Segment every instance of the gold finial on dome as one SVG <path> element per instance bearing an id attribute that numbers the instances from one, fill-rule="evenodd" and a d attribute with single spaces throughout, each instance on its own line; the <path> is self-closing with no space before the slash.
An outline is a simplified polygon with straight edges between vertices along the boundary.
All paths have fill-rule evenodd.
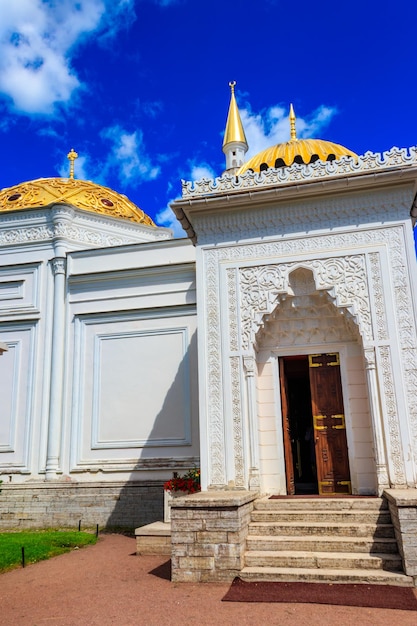
<path id="1" fill-rule="evenodd" d="M 296 126 L 295 121 L 296 123 L 296 118 L 294 110 L 292 103 L 290 105 L 289 120 L 290 118 L 290 141 L 297 141 L 296 130 Z"/>
<path id="2" fill-rule="evenodd" d="M 229 82 L 229 86 L 231 89 L 231 93 L 234 94 L 234 89 L 236 85 L 236 81 L 231 81 Z"/>
<path id="3" fill-rule="evenodd" d="M 70 161 L 70 173 L 69 177 L 70 179 L 74 179 L 74 160 L 78 158 L 78 154 L 75 152 L 73 148 L 72 148 L 70 152 L 68 153 L 67 157 Z"/>

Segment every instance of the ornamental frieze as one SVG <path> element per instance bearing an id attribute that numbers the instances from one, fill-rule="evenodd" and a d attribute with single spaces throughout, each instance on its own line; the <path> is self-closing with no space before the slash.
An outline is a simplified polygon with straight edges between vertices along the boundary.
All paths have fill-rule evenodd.
<path id="1" fill-rule="evenodd" d="M 292 271 L 300 266 L 312 270 L 316 291 L 326 290 L 336 307 L 347 310 L 356 323 L 365 340 L 369 342 L 373 337 L 369 296 L 366 275 L 365 255 L 353 255 L 337 258 L 278 264 L 241 268 L 240 273 L 241 311 L 241 340 L 242 348 L 245 352 L 254 343 L 255 337 L 263 321 L 263 317 L 271 313 L 279 303 L 280 297 L 288 295 L 289 290 L 289 277 Z"/>
<path id="2" fill-rule="evenodd" d="M 288 167 L 276 168 L 270 168 L 262 172 L 256 172 L 248 171 L 238 177 L 227 174 L 212 180 L 204 179 L 194 182 L 182 181 L 182 198 L 194 198 L 214 194 L 222 194 L 230 192 L 271 187 L 295 182 L 312 181 L 327 178 L 345 177 L 356 174 L 382 171 L 394 166 L 417 165 L 417 147 L 401 148 L 394 147 L 390 150 L 382 153 L 373 153 L 369 151 L 356 159 L 345 156 L 338 160 L 326 162 L 318 161 L 308 164 L 294 164 Z"/>

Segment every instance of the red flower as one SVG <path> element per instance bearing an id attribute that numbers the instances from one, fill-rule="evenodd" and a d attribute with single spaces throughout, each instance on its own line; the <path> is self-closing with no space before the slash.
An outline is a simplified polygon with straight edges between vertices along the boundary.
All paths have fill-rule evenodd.
<path id="1" fill-rule="evenodd" d="M 200 483 L 200 470 L 196 468 L 191 469 L 187 473 L 182 476 L 175 476 L 169 480 L 164 483 L 164 490 L 169 491 L 176 492 L 181 491 L 187 493 L 194 493 L 200 491 L 201 488 Z"/>

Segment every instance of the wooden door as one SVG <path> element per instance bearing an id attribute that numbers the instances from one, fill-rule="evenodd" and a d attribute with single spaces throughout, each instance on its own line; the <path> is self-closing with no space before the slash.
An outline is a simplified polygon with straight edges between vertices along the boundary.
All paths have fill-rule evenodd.
<path id="1" fill-rule="evenodd" d="M 339 353 L 309 355 L 309 371 L 312 406 L 318 486 L 319 494 L 351 494 L 351 487 L 343 400 L 340 373 Z"/>
<path id="2" fill-rule="evenodd" d="M 289 414 L 288 391 L 286 378 L 284 368 L 284 359 L 280 357 L 279 362 L 280 381 L 283 428 L 284 444 L 284 451 L 286 476 L 287 495 L 295 495 L 295 484 L 293 460 L 292 449 L 291 432 Z"/>

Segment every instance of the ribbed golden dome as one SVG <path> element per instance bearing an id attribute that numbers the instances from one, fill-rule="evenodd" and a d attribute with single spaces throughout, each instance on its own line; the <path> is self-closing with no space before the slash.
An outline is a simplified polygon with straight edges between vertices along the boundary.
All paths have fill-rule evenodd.
<path id="1" fill-rule="evenodd" d="M 238 170 L 237 175 L 241 175 L 248 170 L 258 172 L 262 169 L 266 169 L 270 167 L 290 166 L 295 162 L 302 162 L 306 164 L 319 159 L 323 161 L 330 160 L 339 159 L 343 156 L 350 156 L 356 158 L 359 156 L 347 148 L 335 143 L 318 139 L 296 139 L 284 143 L 278 144 L 259 153 L 250 159 Z"/>
<path id="2" fill-rule="evenodd" d="M 45 178 L 23 183 L 0 191 L 0 213 L 4 212 L 46 207 L 56 204 L 68 204 L 80 209 L 93 213 L 104 215 L 150 226 L 155 226 L 153 220 L 125 196 L 103 186 L 87 181 L 70 178 Z"/>
<path id="3" fill-rule="evenodd" d="M 291 103 L 289 112 L 290 130 L 290 140 L 284 143 L 278 144 L 257 154 L 241 166 L 235 175 L 240 175 L 249 170 L 256 172 L 266 169 L 270 167 L 274 168 L 292 165 L 294 162 L 307 164 L 319 160 L 324 161 L 337 160 L 344 156 L 350 156 L 357 159 L 358 155 L 345 147 L 335 143 L 318 139 L 298 139 L 296 133 L 296 118 L 293 106 Z"/>

